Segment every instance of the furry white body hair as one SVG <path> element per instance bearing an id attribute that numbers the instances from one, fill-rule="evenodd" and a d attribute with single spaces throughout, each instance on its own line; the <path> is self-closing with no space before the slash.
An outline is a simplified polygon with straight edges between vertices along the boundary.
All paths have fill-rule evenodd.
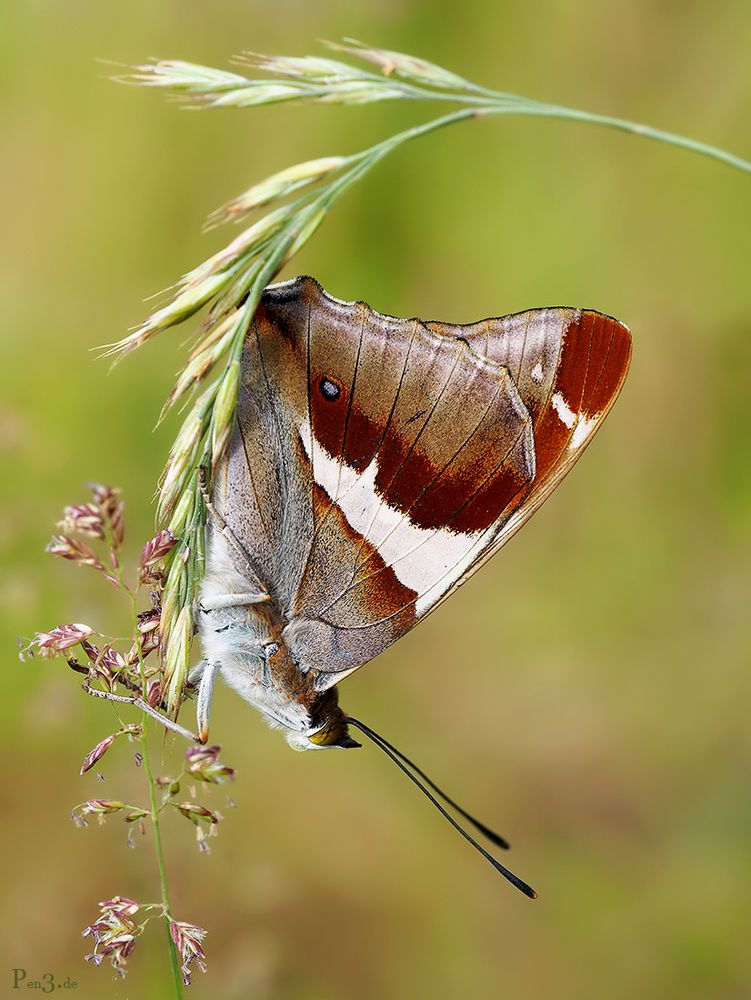
<path id="1" fill-rule="evenodd" d="M 203 702 L 210 698 L 216 673 L 246 701 L 260 712 L 270 727 L 283 731 L 293 749 L 318 749 L 307 737 L 310 727 L 310 718 L 304 707 L 288 697 L 274 684 L 268 668 L 268 650 L 278 646 L 264 617 L 256 612 L 254 603 L 232 604 L 232 598 L 237 595 L 247 595 L 251 587 L 248 580 L 237 568 L 237 558 L 223 533 L 212 527 L 209 531 L 205 574 L 201 587 L 197 616 L 200 639 L 205 659 L 194 668 L 191 674 L 191 683 L 199 685 L 199 718 Z"/>

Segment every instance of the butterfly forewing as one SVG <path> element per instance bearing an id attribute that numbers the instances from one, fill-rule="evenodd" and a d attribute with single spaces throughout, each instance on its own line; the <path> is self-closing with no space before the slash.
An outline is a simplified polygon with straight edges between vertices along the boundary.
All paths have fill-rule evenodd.
<path id="1" fill-rule="evenodd" d="M 381 316 L 362 303 L 343 303 L 327 295 L 311 278 L 301 278 L 268 289 L 245 344 L 238 425 L 217 491 L 218 506 L 288 618 L 285 636 L 298 663 L 318 673 L 317 687 L 325 688 L 385 649 L 437 605 L 509 538 L 540 504 L 576 460 L 617 396 L 628 368 L 631 339 L 625 326 L 601 314 L 571 309 L 543 309 L 460 327 Z"/>

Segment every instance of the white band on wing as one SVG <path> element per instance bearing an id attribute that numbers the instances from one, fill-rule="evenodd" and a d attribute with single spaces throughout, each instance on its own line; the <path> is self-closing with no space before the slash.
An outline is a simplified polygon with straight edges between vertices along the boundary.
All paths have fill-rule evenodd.
<path id="1" fill-rule="evenodd" d="M 460 533 L 442 529 L 425 529 L 412 524 L 408 515 L 390 507 L 377 492 L 375 485 L 378 469 L 377 457 L 360 473 L 329 455 L 310 433 L 307 427 L 300 426 L 300 436 L 312 468 L 315 481 L 338 507 L 351 527 L 377 550 L 384 562 L 391 567 L 400 582 L 419 594 L 415 610 L 418 616 L 424 614 L 465 570 L 477 556 L 479 539 L 489 532 Z"/>

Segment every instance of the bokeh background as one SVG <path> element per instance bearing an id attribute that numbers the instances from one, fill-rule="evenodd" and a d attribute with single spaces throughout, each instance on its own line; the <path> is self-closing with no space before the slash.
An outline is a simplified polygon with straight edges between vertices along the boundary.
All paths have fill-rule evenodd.
<path id="1" fill-rule="evenodd" d="M 341 701 L 415 757 L 449 790 L 514 841 L 509 863 L 541 891 L 533 904 L 497 878 L 372 747 L 353 754 L 295 754 L 227 689 L 216 697 L 213 733 L 240 774 L 223 827 L 210 856 L 198 855 L 190 826 L 179 817 L 165 824 L 175 914 L 208 927 L 209 975 L 196 974 L 190 996 L 298 1000 L 479 996 L 560 1000 L 596 998 L 745 998 L 751 995 L 749 560 L 751 553 L 751 177 L 687 153 L 582 125 L 510 119 L 465 124 L 402 150 L 346 196 L 289 273 L 312 273 L 339 298 L 364 298 L 381 311 L 461 322 L 549 303 L 590 306 L 620 317 L 635 333 L 634 367 L 622 397 L 585 459 L 523 533 L 432 618 L 344 685 Z M 0 992 L 10 994 L 12 968 L 74 978 L 79 998 L 170 996 L 169 976 L 158 930 L 140 941 L 124 983 L 84 963 L 80 929 L 94 918 L 96 901 L 118 892 L 149 900 L 157 895 L 150 845 L 127 851 L 122 822 L 77 831 L 67 818 L 72 805 L 88 797 L 142 798 L 140 777 L 125 746 L 110 752 L 103 783 L 77 772 L 84 752 L 114 727 L 110 708 L 86 699 L 62 662 L 18 664 L 14 638 L 66 621 L 121 622 L 117 600 L 93 574 L 51 560 L 42 550 L 62 506 L 83 498 L 86 479 L 108 480 L 124 488 L 132 553 L 151 532 L 151 494 L 176 423 L 151 431 L 180 359 L 178 330 L 109 373 L 89 349 L 118 337 L 146 313 L 142 300 L 221 245 L 224 233 L 199 234 L 208 211 L 271 171 L 306 158 L 354 151 L 434 112 L 429 106 L 318 107 L 187 113 L 154 94 L 114 85 L 100 59 L 126 63 L 161 55 L 220 65 L 241 48 L 299 55 L 315 50 L 315 39 L 348 36 L 426 56 L 491 87 L 652 123 L 751 156 L 751 11 L 745 0 L 494 2 L 366 0 L 350 8 L 324 0 L 132 2 L 7 0 L 0 7 L 0 337 L 2 694 L 3 772 Z M 180 746 L 165 751 L 164 770 L 172 768 Z"/>

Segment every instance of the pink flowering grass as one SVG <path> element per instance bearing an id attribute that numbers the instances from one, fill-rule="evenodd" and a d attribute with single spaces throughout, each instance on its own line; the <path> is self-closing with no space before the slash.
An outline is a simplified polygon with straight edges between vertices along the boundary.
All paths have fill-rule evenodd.
<path id="1" fill-rule="evenodd" d="M 160 818 L 166 808 L 185 819 L 195 828 L 199 850 L 208 850 L 207 837 L 216 835 L 222 814 L 195 800 L 196 791 L 234 779 L 234 770 L 219 760 L 220 747 L 197 745 L 192 734 L 164 713 L 164 678 L 161 661 L 163 592 L 167 577 L 163 562 L 179 541 L 171 532 L 162 529 L 142 547 L 138 564 L 129 575 L 123 571 L 125 520 L 120 492 L 111 487 L 95 484 L 89 501 L 66 507 L 60 527 L 66 533 L 55 535 L 46 550 L 52 555 L 91 569 L 121 593 L 129 610 L 130 632 L 118 639 L 90 624 L 68 622 L 37 633 L 23 644 L 21 660 L 63 658 L 76 676 L 82 677 L 83 693 L 114 705 L 118 711 L 136 711 L 139 721 L 120 720 L 119 726 L 107 733 L 82 756 L 81 775 L 108 766 L 117 747 L 131 746 L 144 779 L 144 801 L 140 803 L 113 798 L 92 798 L 75 805 L 70 816 L 78 827 L 121 821 L 125 826 L 128 846 L 135 846 L 134 830 L 151 831 L 159 875 L 159 900 L 143 903 L 121 894 L 99 904 L 99 915 L 82 933 L 92 941 L 92 950 L 84 957 L 95 965 L 107 965 L 123 977 L 142 934 L 153 919 L 163 923 L 176 997 L 189 983 L 193 967 L 206 971 L 203 943 L 207 931 L 195 924 L 175 918 L 171 909 Z M 152 768 L 148 737 L 161 727 L 163 733 L 177 732 L 191 741 L 175 775 L 156 775 Z M 176 799 L 187 782 L 192 798 L 183 802 Z"/>

